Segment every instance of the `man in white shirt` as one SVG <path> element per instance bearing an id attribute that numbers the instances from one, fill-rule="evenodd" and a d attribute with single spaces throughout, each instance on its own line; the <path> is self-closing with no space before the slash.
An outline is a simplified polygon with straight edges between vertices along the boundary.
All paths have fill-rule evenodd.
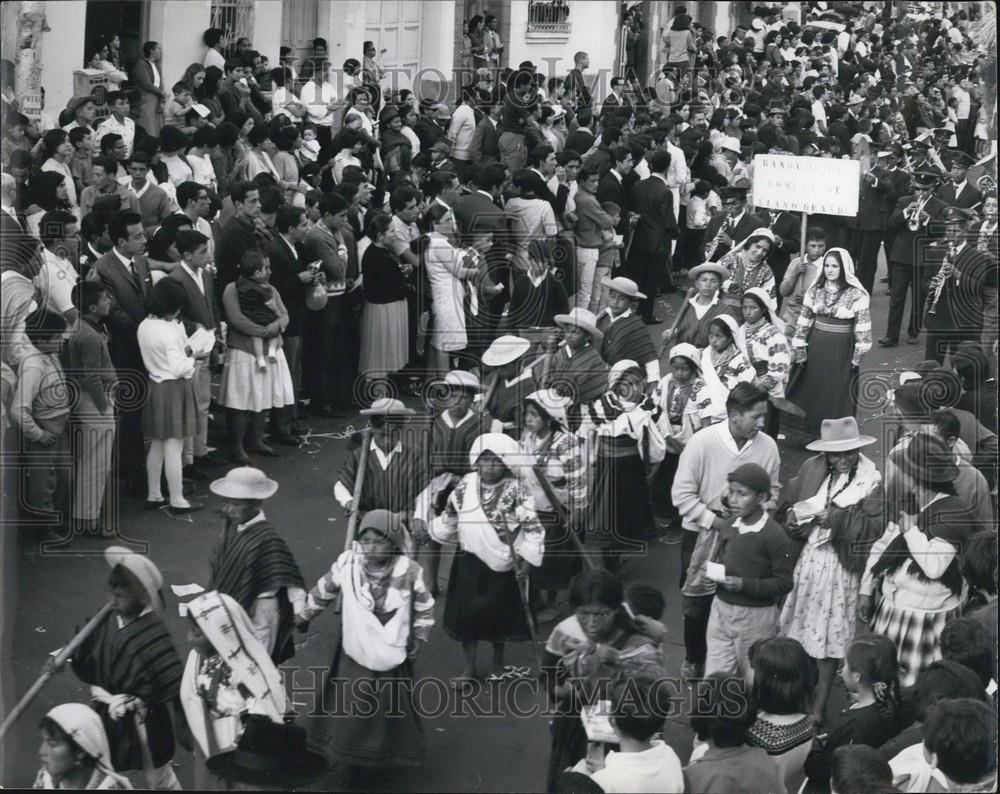
<path id="1" fill-rule="evenodd" d="M 121 136 L 125 145 L 125 157 L 131 155 L 135 137 L 135 122 L 129 117 L 130 105 L 127 95 L 122 91 L 115 91 L 107 93 L 107 101 L 111 114 L 97 126 L 96 137 L 98 141 L 106 134 L 115 133 Z"/>
<path id="2" fill-rule="evenodd" d="M 474 107 L 476 96 L 474 90 L 463 90 L 463 100 L 461 105 L 456 109 L 451 118 L 447 133 L 448 140 L 451 144 L 451 157 L 459 178 L 463 178 L 466 170 L 473 162 L 472 144 L 477 124 Z"/>
<path id="3" fill-rule="evenodd" d="M 69 326 L 74 325 L 79 314 L 72 301 L 73 289 L 79 279 L 77 271 L 71 260 L 77 256 L 79 225 L 72 213 L 60 210 L 46 212 L 40 223 L 41 240 L 44 246 L 44 260 L 41 270 L 35 278 L 35 285 L 40 291 L 47 310 L 63 316 Z"/>
<path id="4" fill-rule="evenodd" d="M 458 247 L 459 243 L 459 233 L 453 210 L 454 204 L 458 197 L 460 190 L 460 180 L 455 174 L 445 171 L 439 171 L 431 174 L 428 180 L 426 189 L 429 196 L 433 197 L 432 205 L 437 204 L 445 208 L 446 212 L 435 224 L 435 230 L 445 236 L 451 246 Z"/>
<path id="5" fill-rule="evenodd" d="M 826 137 L 827 133 L 827 120 L 824 100 L 827 94 L 827 87 L 824 85 L 814 85 L 812 91 L 814 99 L 811 108 L 811 112 L 814 118 L 814 125 L 813 130 L 815 134 Z"/>
<path id="6" fill-rule="evenodd" d="M 211 227 L 207 219 L 211 206 L 211 201 L 207 188 L 193 181 L 188 181 L 180 184 L 177 188 L 177 203 L 180 208 L 179 212 L 185 216 L 192 222 L 194 229 L 207 237 L 208 255 L 208 262 L 210 266 L 214 261 L 214 241 Z"/>
<path id="7" fill-rule="evenodd" d="M 327 80 L 331 65 L 329 61 L 324 60 L 319 68 L 315 70 L 311 80 L 303 85 L 300 94 L 300 100 L 307 110 L 308 120 L 316 126 L 318 139 L 322 147 L 328 148 L 332 137 L 332 126 L 334 113 L 338 106 L 337 101 L 338 97 L 334 85 Z"/>

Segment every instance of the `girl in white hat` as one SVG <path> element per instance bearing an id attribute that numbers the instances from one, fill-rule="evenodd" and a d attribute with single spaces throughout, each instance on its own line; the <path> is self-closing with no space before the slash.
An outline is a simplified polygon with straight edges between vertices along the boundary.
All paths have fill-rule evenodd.
<path id="1" fill-rule="evenodd" d="M 539 522 L 531 497 L 522 487 L 518 474 L 525 460 L 515 440 L 503 434 L 491 433 L 478 437 L 468 456 L 474 471 L 466 475 L 450 495 L 444 512 L 428 525 L 430 536 L 438 543 L 457 543 L 459 547 L 452 566 L 444 612 L 444 627 L 449 636 L 461 642 L 465 665 L 456 682 L 461 687 L 476 677 L 476 650 L 479 640 L 492 643 L 494 674 L 500 674 L 503 668 L 505 642 L 530 640 L 531 631 L 518 589 L 524 590 L 529 568 L 537 568 L 543 560 L 544 529 Z"/>
<path id="2" fill-rule="evenodd" d="M 34 789 L 56 789 L 129 790 L 133 788 L 127 778 L 116 773 L 111 764 L 108 739 L 99 715 L 85 704 L 67 703 L 51 709 L 40 722 L 41 741 L 38 754 L 42 764 L 33 786 Z"/>

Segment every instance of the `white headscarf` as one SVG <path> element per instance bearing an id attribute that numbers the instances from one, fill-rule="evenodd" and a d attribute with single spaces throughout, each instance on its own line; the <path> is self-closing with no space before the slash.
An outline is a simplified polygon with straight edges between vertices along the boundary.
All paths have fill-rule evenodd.
<path id="1" fill-rule="evenodd" d="M 821 265 L 819 272 L 811 285 L 810 289 L 820 284 L 825 278 L 824 270 L 826 258 L 832 253 L 836 252 L 840 255 L 845 282 L 849 285 L 855 287 L 867 295 L 869 294 L 855 274 L 855 268 L 852 256 L 846 249 L 837 247 L 827 250 L 823 256 L 823 261 L 824 265 Z"/>
<path id="2" fill-rule="evenodd" d="M 124 789 L 133 789 L 128 780 L 115 772 L 112 766 L 109 742 L 100 716 L 92 709 L 84 704 L 74 703 L 66 703 L 51 709 L 45 716 L 54 722 L 79 746 L 81 750 L 96 761 L 97 768 L 105 775 L 111 778 Z"/>

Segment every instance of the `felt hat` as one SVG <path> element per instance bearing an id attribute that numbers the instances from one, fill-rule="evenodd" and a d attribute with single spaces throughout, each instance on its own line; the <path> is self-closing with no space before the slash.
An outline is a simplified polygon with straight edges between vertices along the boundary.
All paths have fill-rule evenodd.
<path id="1" fill-rule="evenodd" d="M 644 293 L 640 292 L 635 281 L 621 276 L 613 278 L 602 278 L 602 285 L 603 285 L 614 291 L 634 299 L 644 299 L 647 297 Z"/>
<path id="2" fill-rule="evenodd" d="M 955 454 L 943 441 L 928 433 L 921 432 L 913 436 L 902 455 L 894 460 L 905 473 L 921 481 L 929 483 L 951 483 L 959 476 L 959 470 L 955 460 Z"/>
<path id="3" fill-rule="evenodd" d="M 524 402 L 533 404 L 564 428 L 568 426 L 567 413 L 572 404 L 572 399 L 555 389 L 546 389 L 533 392 L 525 398 Z"/>
<path id="4" fill-rule="evenodd" d="M 671 348 L 669 352 L 669 360 L 679 357 L 687 360 L 699 373 L 701 369 L 700 364 L 701 354 L 697 347 L 689 343 L 679 343 Z"/>
<path id="5" fill-rule="evenodd" d="M 821 439 L 806 444 L 806 448 L 813 451 L 824 452 L 842 452 L 856 449 L 876 443 L 877 439 L 873 437 L 860 434 L 858 424 L 854 416 L 835 419 L 823 419 L 821 427 Z"/>
<path id="6" fill-rule="evenodd" d="M 603 334 L 597 327 L 597 318 L 593 313 L 586 309 L 575 307 L 567 314 L 557 314 L 554 318 L 555 323 L 561 328 L 574 327 L 581 329 L 590 335 L 593 345 L 598 346 L 603 340 Z"/>
<path id="7" fill-rule="evenodd" d="M 696 281 L 699 276 L 704 273 L 714 273 L 719 276 L 723 282 L 731 278 L 731 274 L 729 270 L 718 262 L 705 262 L 689 270 L 688 277 L 691 281 Z"/>
<path id="8" fill-rule="evenodd" d="M 265 500 L 273 496 L 279 487 L 277 482 L 267 477 L 260 469 L 249 466 L 233 468 L 222 478 L 217 479 L 210 484 L 209 488 L 212 493 L 228 499 Z"/>
<path id="9" fill-rule="evenodd" d="M 380 398 L 375 400 L 369 408 L 363 409 L 359 413 L 363 416 L 408 416 L 413 415 L 415 411 L 406 407 L 400 400 L 389 398 Z"/>
<path id="10" fill-rule="evenodd" d="M 149 600 L 149 605 L 156 609 L 161 609 L 165 606 L 162 594 L 163 577 L 156 565 L 147 557 L 136 553 L 125 547 L 119 546 L 109 546 L 105 551 L 105 560 L 111 569 L 120 566 L 125 569 L 138 581 L 145 591 Z"/>
<path id="11" fill-rule="evenodd" d="M 532 342 L 521 337 L 510 335 L 504 335 L 494 340 L 482 355 L 481 360 L 484 365 L 490 367 L 499 367 L 517 360 L 529 352 Z"/>
<path id="12" fill-rule="evenodd" d="M 475 392 L 481 391 L 481 384 L 478 378 L 474 373 L 463 370 L 452 370 L 447 373 L 443 379 L 444 384 L 451 387 L 470 390 Z"/>
<path id="13" fill-rule="evenodd" d="M 70 114 L 75 114 L 78 109 L 88 103 L 98 104 L 94 96 L 90 95 L 73 96 L 68 102 L 66 108 Z"/>
<path id="14" fill-rule="evenodd" d="M 361 519 L 357 531 L 357 538 L 366 530 L 374 530 L 391 542 L 400 552 L 405 552 L 406 541 L 402 522 L 397 513 L 382 509 L 377 509 L 366 512 Z"/>
<path id="15" fill-rule="evenodd" d="M 770 478 L 766 470 L 758 464 L 752 463 L 745 463 L 738 467 L 727 475 L 727 480 L 731 482 L 736 482 L 746 486 L 758 493 L 769 493 L 771 490 L 771 483 Z"/>
<path id="16" fill-rule="evenodd" d="M 208 769 L 215 775 L 226 780 L 278 789 L 302 786 L 319 779 L 328 770 L 328 764 L 321 754 L 308 749 L 305 729 L 289 723 L 276 723 L 264 716 L 251 714 L 246 719 L 243 732 L 235 748 L 215 755 L 207 760 Z"/>

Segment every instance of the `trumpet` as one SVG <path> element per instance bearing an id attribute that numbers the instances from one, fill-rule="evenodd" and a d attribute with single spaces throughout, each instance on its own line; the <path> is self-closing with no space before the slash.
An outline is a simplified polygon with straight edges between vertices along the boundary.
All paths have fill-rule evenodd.
<path id="1" fill-rule="evenodd" d="M 929 214 L 923 210 L 923 204 L 918 205 L 917 202 L 913 202 L 903 210 L 903 215 L 907 222 L 908 229 L 912 232 L 918 231 L 921 226 L 926 224 L 929 219 Z"/>

